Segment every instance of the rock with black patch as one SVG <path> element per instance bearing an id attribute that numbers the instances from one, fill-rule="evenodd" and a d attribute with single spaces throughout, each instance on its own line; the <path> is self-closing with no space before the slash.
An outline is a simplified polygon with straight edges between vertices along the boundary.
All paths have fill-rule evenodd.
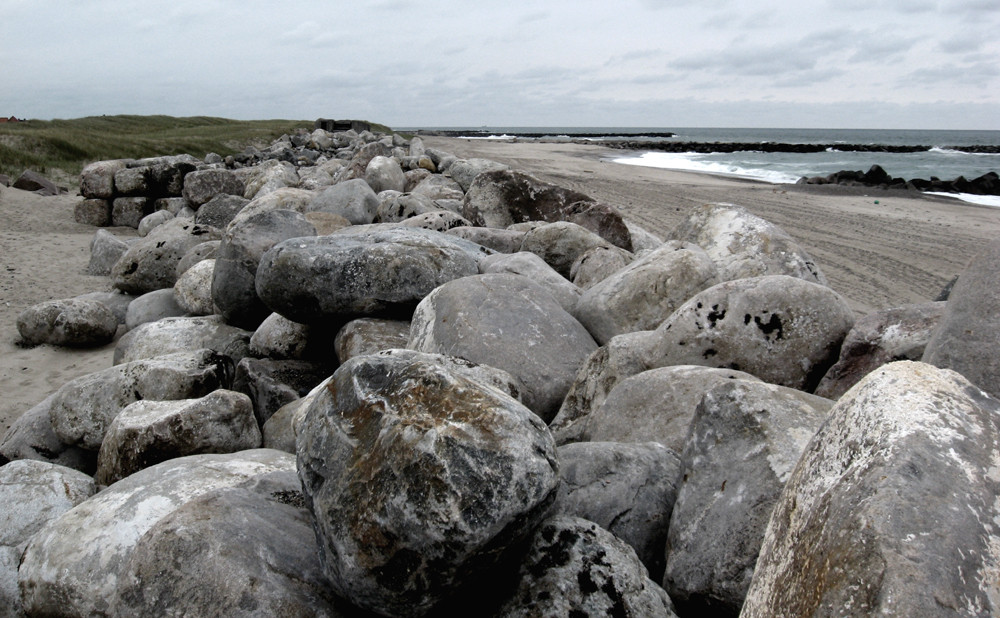
<path id="1" fill-rule="evenodd" d="M 666 592 L 648 577 L 646 570 L 630 546 L 596 524 L 578 517 L 558 516 L 547 521 L 536 530 L 520 572 L 521 581 L 513 596 L 496 615 L 505 618 L 541 616 L 619 616 L 625 618 L 655 617 L 676 618 L 672 603 Z"/>
<path id="2" fill-rule="evenodd" d="M 417 616 L 429 614 L 439 602 L 491 571 L 549 514 L 555 502 L 558 479 L 555 445 L 544 423 L 516 400 L 434 363 L 383 356 L 356 357 L 341 366 L 325 389 L 316 395 L 300 427 L 297 445 L 299 477 L 316 521 L 323 563 L 335 592 L 357 605 L 388 615 Z"/>
<path id="3" fill-rule="evenodd" d="M 155 290 L 173 287 L 177 279 L 176 269 L 178 263 L 188 250 L 202 242 L 219 239 L 219 232 L 214 228 L 195 225 L 192 220 L 184 218 L 174 218 L 155 228 L 149 235 L 132 243 L 112 268 L 110 275 L 114 286 L 125 293 L 141 295 Z"/>
<path id="4" fill-rule="evenodd" d="M 114 313 L 102 302 L 73 298 L 68 299 L 48 301 L 31 306 L 20 313 L 17 319 L 17 329 L 23 343 L 31 346 L 43 344 L 72 347 L 97 347 L 112 342 L 119 323 Z"/>
<path id="5" fill-rule="evenodd" d="M 249 341 L 252 333 L 227 324 L 222 319 L 220 315 L 164 318 L 157 321 L 143 324 L 128 332 L 119 340 L 115 350 L 113 360 L 114 364 L 126 363 L 177 352 L 192 351 L 200 349 L 210 349 L 218 355 L 226 357 L 234 366 L 245 356 L 249 355 Z"/>
<path id="6" fill-rule="evenodd" d="M 376 353 L 382 350 L 398 348 L 405 348 L 409 338 L 410 322 L 402 320 L 390 320 L 374 318 L 359 318 L 349 322 L 342 327 L 335 337 L 334 344 L 337 359 L 341 362 L 345 362 L 353 357 Z"/>
<path id="7" fill-rule="evenodd" d="M 277 360 L 265 358 L 247 358 L 241 360 L 236 368 L 232 389 L 247 395 L 252 405 L 252 410 L 258 425 L 262 426 L 280 407 L 304 396 L 313 388 L 332 374 L 335 368 L 333 363 L 314 362 L 302 360 Z"/>
<path id="8" fill-rule="evenodd" d="M 631 444 L 614 442 L 581 442 L 558 447 L 561 475 L 559 502 L 561 514 L 580 517 L 596 523 L 630 545 L 646 567 L 654 582 L 662 579 L 665 561 L 664 550 L 669 522 L 676 498 L 681 474 L 681 460 L 677 453 L 657 442 Z"/>

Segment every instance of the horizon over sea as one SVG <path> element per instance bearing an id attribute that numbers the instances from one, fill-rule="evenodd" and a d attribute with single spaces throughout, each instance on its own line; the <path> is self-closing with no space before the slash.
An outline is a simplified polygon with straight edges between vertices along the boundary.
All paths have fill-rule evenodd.
<path id="1" fill-rule="evenodd" d="M 634 134 L 674 132 L 672 138 L 655 138 L 659 141 L 712 143 L 718 142 L 811 144 L 873 144 L 893 146 L 930 146 L 930 151 L 906 153 L 840 151 L 832 148 L 816 153 L 798 153 L 747 151 L 727 153 L 673 153 L 653 151 L 621 151 L 622 155 L 608 158 L 617 163 L 732 176 L 780 184 L 794 183 L 803 177 L 824 176 L 843 170 L 867 170 L 876 163 L 892 176 L 908 179 L 937 177 L 947 181 L 961 176 L 972 179 L 991 171 L 1000 173 L 1000 154 L 969 153 L 952 150 L 951 146 L 1000 146 L 1000 131 L 991 130 L 811 129 L 659 127 L 523 127 L 486 126 L 482 127 L 422 127 L 423 130 L 468 131 L 467 139 L 539 139 L 515 136 L 520 133 L 544 134 L 547 141 L 583 139 L 597 143 L 606 139 L 634 139 Z M 962 194 L 946 194 L 970 202 L 1000 207 L 1000 197 Z M 585 138 L 573 137 L 581 133 L 600 133 L 608 137 Z"/>

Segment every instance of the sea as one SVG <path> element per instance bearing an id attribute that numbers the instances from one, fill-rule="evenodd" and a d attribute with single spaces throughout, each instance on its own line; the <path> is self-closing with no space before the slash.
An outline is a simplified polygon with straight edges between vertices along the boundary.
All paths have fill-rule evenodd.
<path id="1" fill-rule="evenodd" d="M 754 151 L 703 153 L 673 153 L 637 150 L 620 151 L 622 155 L 608 159 L 617 163 L 733 176 L 780 184 L 794 183 L 803 177 L 824 176 L 843 170 L 866 171 L 876 163 L 892 176 L 909 179 L 937 177 L 946 181 L 962 176 L 970 180 L 991 171 L 1000 173 L 1000 154 L 983 154 L 962 152 L 951 148 L 955 146 L 1000 146 L 1000 131 L 946 130 L 796 129 L 765 128 L 617 127 L 436 127 L 435 129 L 473 139 L 520 139 L 571 140 L 584 139 L 599 143 L 605 140 L 659 140 L 706 143 L 719 142 L 808 144 L 827 144 L 833 146 L 817 153 L 793 153 Z M 873 144 L 895 146 L 929 146 L 928 151 L 907 153 L 837 151 L 836 144 Z M 1000 207 L 1000 197 L 963 194 L 941 194 L 970 202 Z M 673 132 L 670 138 L 642 136 Z M 525 134 L 544 136 L 525 138 Z M 581 134 L 599 135 L 584 138 Z"/>

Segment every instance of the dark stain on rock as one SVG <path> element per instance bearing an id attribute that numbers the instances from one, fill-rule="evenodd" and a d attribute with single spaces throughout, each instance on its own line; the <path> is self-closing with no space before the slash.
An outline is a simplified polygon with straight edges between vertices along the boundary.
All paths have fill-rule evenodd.
<path id="1" fill-rule="evenodd" d="M 717 351 L 713 348 L 709 348 L 703 352 L 703 357 L 707 359 L 713 356 L 717 355 Z"/>
<path id="2" fill-rule="evenodd" d="M 707 318 L 709 321 L 709 328 L 715 328 L 718 321 L 724 320 L 726 313 L 726 309 L 719 309 L 719 305 L 717 304 L 712 306 L 712 311 L 708 314 Z"/>
<path id="3" fill-rule="evenodd" d="M 765 322 L 758 316 L 754 316 L 754 322 L 768 340 L 770 335 L 775 334 L 775 340 L 781 340 L 783 337 L 783 324 L 777 314 L 771 314 L 769 321 Z"/>

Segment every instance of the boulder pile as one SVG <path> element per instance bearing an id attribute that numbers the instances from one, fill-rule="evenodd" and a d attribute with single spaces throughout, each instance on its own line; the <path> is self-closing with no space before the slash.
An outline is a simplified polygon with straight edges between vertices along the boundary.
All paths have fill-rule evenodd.
<path id="1" fill-rule="evenodd" d="M 82 173 L 79 221 L 136 227 L 138 237 L 125 241 L 101 228 L 95 233 L 90 269 L 107 275 L 114 290 L 49 302 L 27 309 L 17 323 L 24 345 L 94 346 L 117 340 L 113 367 L 69 381 L 20 417 L 0 442 L 0 606 L 8 616 L 244 615 L 333 616 L 652 616 L 1000 613 L 1000 537 L 995 506 L 1000 495 L 999 368 L 986 345 L 1000 338 L 1000 316 L 991 300 L 998 247 L 991 247 L 960 276 L 949 301 L 898 308 L 857 319 L 809 255 L 781 229 L 733 204 L 701 205 L 665 240 L 625 220 L 617 208 L 493 161 L 459 158 L 403 136 L 316 129 L 234 157 L 172 157 L 91 163 Z"/>

